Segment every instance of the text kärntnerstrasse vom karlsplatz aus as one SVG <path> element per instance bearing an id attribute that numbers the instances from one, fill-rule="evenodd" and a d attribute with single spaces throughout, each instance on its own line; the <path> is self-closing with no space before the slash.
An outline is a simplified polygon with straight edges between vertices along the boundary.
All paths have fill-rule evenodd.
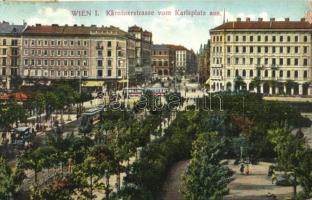
<path id="1" fill-rule="evenodd" d="M 192 10 L 187 9 L 185 10 L 176 9 L 174 10 L 161 10 L 157 11 L 153 10 L 116 10 L 110 9 L 112 10 L 106 10 L 106 15 L 109 16 L 158 16 L 188 16 L 192 17 L 197 16 L 218 15 L 221 13 L 218 11 L 214 11 L 196 10 L 198 9 Z"/>

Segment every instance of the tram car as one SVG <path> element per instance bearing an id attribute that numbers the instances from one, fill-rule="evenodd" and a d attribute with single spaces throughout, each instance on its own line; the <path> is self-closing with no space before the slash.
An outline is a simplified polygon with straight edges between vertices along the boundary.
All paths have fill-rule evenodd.
<path id="1" fill-rule="evenodd" d="M 32 142 L 35 137 L 35 133 L 30 129 L 32 128 L 26 127 L 17 127 L 19 128 L 14 128 L 12 134 L 11 133 L 12 143 L 13 145 L 22 146 L 26 145 L 24 144 Z"/>
<path id="2" fill-rule="evenodd" d="M 103 111 L 105 111 L 105 107 L 103 106 L 97 106 L 99 107 L 93 108 L 88 110 L 82 114 L 81 120 L 79 128 L 79 132 L 84 133 L 90 133 L 92 130 L 95 124 L 101 121 Z"/>

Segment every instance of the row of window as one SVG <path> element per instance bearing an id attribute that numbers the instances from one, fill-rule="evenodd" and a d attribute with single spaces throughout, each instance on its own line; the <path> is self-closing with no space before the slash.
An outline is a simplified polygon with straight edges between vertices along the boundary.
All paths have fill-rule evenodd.
<path id="1" fill-rule="evenodd" d="M 153 53 L 153 55 L 167 55 L 168 53 L 168 51 L 158 51 L 154 50 Z"/>
<path id="2" fill-rule="evenodd" d="M 104 62 L 102 62 L 106 60 L 97 60 L 97 67 L 103 67 L 104 66 Z M 122 63 L 123 65 L 123 60 L 117 60 L 117 67 L 122 67 L 123 66 Z M 107 60 L 106 63 L 107 63 L 107 67 L 112 67 L 112 60 Z"/>
<path id="3" fill-rule="evenodd" d="M 227 62 L 226 60 L 227 65 L 232 65 L 230 64 L 239 65 L 244 65 L 248 64 L 251 65 L 255 64 L 260 66 L 263 65 L 269 65 L 278 66 L 276 65 L 283 66 L 299 66 L 299 62 L 299 58 L 251 58 L 247 59 L 245 58 L 241 58 L 235 57 L 234 60 L 234 64 L 233 61 L 231 63 L 231 58 L 227 57 Z M 222 58 L 213 58 L 213 64 L 222 64 Z M 304 66 L 308 66 L 308 60 L 307 58 L 303 58 L 303 63 L 301 64 L 300 65 Z"/>
<path id="4" fill-rule="evenodd" d="M 225 38 L 227 38 L 227 42 L 233 42 L 231 41 L 240 42 L 299 42 L 299 38 L 301 39 L 300 42 L 308 42 L 308 36 L 306 35 L 302 36 L 304 37 L 300 37 L 297 35 L 291 35 L 293 36 L 287 35 L 289 36 L 282 35 L 276 36 L 278 35 L 258 35 L 256 36 L 252 35 L 248 36 L 244 35 L 239 35 L 233 36 L 229 35 Z M 222 36 L 212 36 L 212 41 L 215 42 L 222 42 L 223 38 Z"/>
<path id="5" fill-rule="evenodd" d="M 11 55 L 13 56 L 17 56 L 18 54 L 18 48 L 11 48 Z M 7 55 L 8 52 L 6 48 L 3 48 L 2 50 L 2 54 L 0 55 Z"/>
<path id="6" fill-rule="evenodd" d="M 16 39 L 12 39 L 11 42 L 11 46 L 17 46 L 18 44 L 18 40 Z M 10 44 L 7 40 L 8 39 L 2 39 L 2 46 L 6 46 Z"/>
<path id="7" fill-rule="evenodd" d="M 24 51 L 24 55 L 41 56 L 83 56 L 87 56 L 88 54 L 87 50 L 76 50 L 78 51 L 70 50 L 40 50 L 42 49 L 37 50 L 33 49 L 32 50 L 26 49 Z"/>
<path id="8" fill-rule="evenodd" d="M 25 47 L 26 46 L 88 46 L 88 41 L 86 40 L 30 40 L 24 39 L 23 43 Z"/>
<path id="9" fill-rule="evenodd" d="M 53 76 L 60 77 L 79 77 L 81 76 L 81 72 L 79 71 L 72 71 L 74 70 L 68 71 L 56 71 L 52 70 L 48 72 L 49 71 L 43 70 L 25 70 L 24 73 L 25 76 L 29 76 L 27 75 L 34 76 L 50 76 L 55 77 Z M 87 77 L 88 75 L 88 71 L 82 71 L 82 75 L 83 77 Z"/>
<path id="10" fill-rule="evenodd" d="M 9 63 L 7 62 L 7 58 L 6 57 L 2 57 L 0 61 L 2 61 L 1 64 L 1 66 L 7 66 L 9 64 L 12 66 L 17 66 L 18 62 L 18 58 L 17 57 L 13 57 L 8 61 L 12 61 Z"/>
<path id="11" fill-rule="evenodd" d="M 103 41 L 97 41 L 96 43 L 96 47 L 99 48 L 103 48 Z M 112 46 L 112 42 L 111 41 L 107 41 L 106 46 L 107 48 L 111 48 Z M 118 46 L 118 41 L 117 44 Z"/>
<path id="12" fill-rule="evenodd" d="M 103 77 L 104 73 L 104 71 L 102 70 L 97 70 L 97 77 Z M 109 77 L 113 76 L 112 75 L 112 71 L 113 70 L 109 69 L 105 72 L 107 72 L 106 76 Z M 119 70 L 117 70 L 117 76 L 120 77 L 122 76 L 122 72 L 119 68 Z"/>
<path id="13" fill-rule="evenodd" d="M 286 72 L 286 77 L 289 78 L 293 78 L 298 79 L 299 77 L 299 73 L 296 69 L 293 73 L 293 77 L 291 77 L 291 71 L 289 70 L 285 71 L 281 70 L 279 70 L 279 72 L 275 70 L 271 70 L 270 72 L 272 78 L 277 78 L 277 72 L 279 75 L 278 79 L 279 78 L 284 78 L 284 72 Z M 238 76 L 247 77 L 247 72 L 248 70 L 240 70 L 236 69 L 235 72 L 235 76 L 238 77 Z M 212 72 L 213 76 L 222 76 L 222 70 L 218 69 L 213 69 Z M 302 71 L 302 77 L 305 79 L 309 78 L 308 77 L 308 72 L 305 70 L 306 71 Z M 269 70 L 264 70 L 263 77 L 268 78 L 269 76 Z M 251 78 L 255 77 L 254 76 L 254 70 L 249 70 L 249 76 Z M 232 76 L 231 71 L 229 68 L 227 71 L 227 77 L 231 77 Z M 261 72 L 260 70 L 256 70 L 256 75 L 257 77 L 261 77 Z"/>
<path id="14" fill-rule="evenodd" d="M 103 57 L 104 56 L 111 57 L 112 55 L 112 51 L 111 50 L 107 50 L 105 56 L 103 53 L 105 52 L 102 50 L 98 50 L 97 53 L 98 57 Z M 117 52 L 117 56 L 120 57 L 124 56 L 123 55 L 122 51 L 118 50 Z"/>
<path id="15" fill-rule="evenodd" d="M 55 66 L 53 65 L 60 66 L 76 66 L 74 65 L 81 66 L 87 66 L 88 64 L 87 60 L 51 60 L 43 59 L 45 60 L 39 59 L 38 60 L 32 59 L 24 59 L 24 66 L 32 66 L 36 65 L 41 66 Z"/>
<path id="16" fill-rule="evenodd" d="M 281 46 L 277 47 L 273 46 L 255 46 L 238 46 L 232 47 L 228 46 L 226 47 L 227 53 L 230 53 L 234 51 L 236 53 L 299 53 L 299 52 L 301 49 L 301 47 L 297 46 Z M 217 46 L 212 48 L 212 53 L 222 53 L 222 47 Z M 308 46 L 304 46 L 302 47 L 304 55 L 305 54 L 308 53 Z"/>
<path id="17" fill-rule="evenodd" d="M 168 61 L 164 61 L 160 60 L 161 61 L 153 61 L 153 66 L 164 66 L 168 66 Z M 157 64 L 158 62 L 158 65 Z"/>
<path id="18" fill-rule="evenodd" d="M 186 62 L 186 59 L 184 58 L 177 58 L 176 61 L 179 62 Z"/>

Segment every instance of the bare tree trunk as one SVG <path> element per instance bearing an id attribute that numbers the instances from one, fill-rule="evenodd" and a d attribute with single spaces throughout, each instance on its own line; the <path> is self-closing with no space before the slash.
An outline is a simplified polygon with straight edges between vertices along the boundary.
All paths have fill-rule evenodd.
<path id="1" fill-rule="evenodd" d="M 296 199 L 297 193 L 297 178 L 295 174 L 294 179 L 293 192 L 293 197 L 294 195 L 293 199 Z"/>
<path id="2" fill-rule="evenodd" d="M 106 183 L 105 196 L 107 200 L 109 197 L 110 191 L 109 186 L 110 188 L 109 178 L 110 178 L 107 174 L 106 177 Z"/>

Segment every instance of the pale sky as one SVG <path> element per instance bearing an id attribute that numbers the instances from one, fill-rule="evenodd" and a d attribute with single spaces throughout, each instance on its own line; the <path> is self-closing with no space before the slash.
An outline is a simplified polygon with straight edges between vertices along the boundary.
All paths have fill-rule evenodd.
<path id="1" fill-rule="evenodd" d="M 24 19 L 29 25 L 38 23 L 45 24 L 82 24 L 89 25 L 93 24 L 106 26 L 113 25 L 121 28 L 126 31 L 128 27 L 136 24 L 153 33 L 153 40 L 154 44 L 170 43 L 171 44 L 183 45 L 196 51 L 199 49 L 201 43 L 206 43 L 209 37 L 209 30 L 214 27 L 223 23 L 223 11 L 225 8 L 225 18 L 230 21 L 240 17 L 244 20 L 248 17 L 256 20 L 259 16 L 267 20 L 274 17 L 277 20 L 283 20 L 288 17 L 292 20 L 298 20 L 303 17 L 305 12 L 309 10 L 308 0 L 208 0 L 198 0 L 188 1 L 184 0 L 168 1 L 153 1 L 149 0 L 143 1 L 132 0 L 124 1 L 90 1 L 73 2 L 72 1 L 43 3 L 27 2 L 0 2 L 0 21 L 4 20 L 16 24 L 22 24 Z M 109 10 L 122 11 L 153 11 L 156 13 L 152 16 L 109 16 L 105 13 Z M 175 16 L 175 10 L 207 12 L 205 16 Z M 71 12 L 76 10 L 91 10 L 92 16 L 73 16 Z M 159 16 L 157 11 L 171 11 L 172 16 Z M 210 15 L 210 12 L 220 12 L 221 16 L 216 16 Z M 99 12 L 99 16 L 94 15 L 95 10 Z"/>

